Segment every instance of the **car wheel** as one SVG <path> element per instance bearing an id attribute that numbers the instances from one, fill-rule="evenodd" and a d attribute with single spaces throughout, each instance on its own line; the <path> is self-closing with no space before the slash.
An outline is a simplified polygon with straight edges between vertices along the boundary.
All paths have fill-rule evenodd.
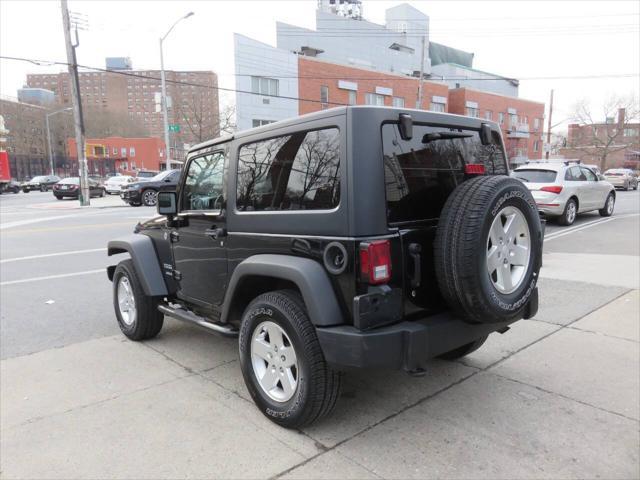
<path id="1" fill-rule="evenodd" d="M 157 191 L 152 189 L 149 189 L 142 192 L 142 201 L 145 206 L 155 206 L 157 202 Z"/>
<path id="2" fill-rule="evenodd" d="M 129 205 L 135 207 L 140 207 L 142 204 L 139 202 L 130 202 Z"/>
<path id="3" fill-rule="evenodd" d="M 573 224 L 577 216 L 578 209 L 576 200 L 572 198 L 567 201 L 562 215 L 558 218 L 558 222 L 560 225 L 569 226 Z"/>
<path id="4" fill-rule="evenodd" d="M 603 208 L 599 210 L 599 214 L 603 217 L 608 217 L 612 215 L 614 210 L 615 202 L 615 197 L 613 193 L 609 193 L 605 202 L 605 204 Z"/>
<path id="5" fill-rule="evenodd" d="M 329 414 L 333 409 L 339 395 L 341 380 L 340 374 L 329 367 L 324 358 L 314 327 L 308 317 L 302 300 L 296 292 L 283 290 L 263 294 L 254 299 L 244 311 L 239 337 L 240 362 L 245 383 L 254 401 L 263 414 L 275 423 L 287 428 L 297 428 L 311 423 Z"/>
<path id="6" fill-rule="evenodd" d="M 25 193 L 29 193 L 30 190 L 26 188 L 23 188 L 23 192 Z"/>
<path id="7" fill-rule="evenodd" d="M 488 334 L 474 341 L 450 351 L 443 354 L 438 357 L 440 358 L 450 360 L 455 360 L 463 357 L 477 350 L 484 344 L 488 337 Z"/>
<path id="8" fill-rule="evenodd" d="M 146 295 L 138 278 L 131 258 L 120 262 L 114 273 L 113 280 L 113 286 L 114 306 L 118 323 L 121 330 L 129 339 L 137 341 L 153 338 L 159 333 L 163 325 L 164 317 L 162 313 L 157 310 L 158 302 L 156 298 Z"/>
<path id="9" fill-rule="evenodd" d="M 536 285 L 542 257 L 542 228 L 536 204 L 530 192 L 521 182 L 506 176 L 482 176 L 467 181 L 456 188 L 446 201 L 438 223 L 434 245 L 434 260 L 439 289 L 444 299 L 460 318 L 470 323 L 487 323 L 502 322 L 521 318 Z"/>
<path id="10" fill-rule="evenodd" d="M 47 189 L 46 185 L 41 185 L 39 189 L 40 189 L 41 192 L 46 192 L 47 190 Z"/>

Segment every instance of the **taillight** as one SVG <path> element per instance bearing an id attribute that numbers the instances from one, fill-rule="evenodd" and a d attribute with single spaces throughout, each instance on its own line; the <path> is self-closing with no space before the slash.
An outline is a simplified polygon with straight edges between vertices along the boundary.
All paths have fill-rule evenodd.
<path id="1" fill-rule="evenodd" d="M 391 277 L 391 266 L 390 243 L 387 239 L 379 241 L 364 242 L 360 244 L 360 271 L 362 281 L 372 284 L 379 284 L 388 282 Z"/>
<path id="2" fill-rule="evenodd" d="M 484 175 L 485 173 L 485 166 L 482 164 L 466 164 L 465 167 L 465 174 L 470 175 Z"/>
<path id="3" fill-rule="evenodd" d="M 558 194 L 562 191 L 563 187 L 561 186 L 546 186 L 539 189 L 542 191 L 549 192 L 551 193 Z"/>

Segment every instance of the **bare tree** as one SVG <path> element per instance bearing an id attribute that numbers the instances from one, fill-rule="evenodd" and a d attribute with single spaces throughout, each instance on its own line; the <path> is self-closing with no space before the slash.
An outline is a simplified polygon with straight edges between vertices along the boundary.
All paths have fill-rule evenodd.
<path id="1" fill-rule="evenodd" d="M 576 155 L 582 158 L 588 157 L 597 159 L 602 170 L 606 168 L 607 158 L 613 153 L 629 148 L 633 144 L 624 138 L 624 126 L 632 120 L 637 119 L 640 113 L 637 98 L 633 95 L 625 96 L 611 96 L 602 106 L 600 112 L 594 113 L 587 99 L 579 101 L 573 106 L 572 120 L 582 126 L 581 133 L 587 132 L 587 136 L 581 135 L 573 140 L 567 146 L 574 151 Z M 619 114 L 624 109 L 624 117 L 619 119 Z"/>

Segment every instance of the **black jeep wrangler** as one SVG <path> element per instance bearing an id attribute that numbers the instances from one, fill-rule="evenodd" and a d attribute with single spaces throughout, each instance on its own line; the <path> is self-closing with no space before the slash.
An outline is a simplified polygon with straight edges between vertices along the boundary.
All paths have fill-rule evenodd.
<path id="1" fill-rule="evenodd" d="M 161 331 L 164 316 L 194 323 L 217 333 L 239 337 L 239 356 L 246 386 L 262 413 L 284 427 L 302 427 L 330 413 L 339 395 L 342 371 L 351 368 L 394 368 L 422 375 L 431 357 L 458 358 L 478 349 L 492 332 L 504 333 L 512 322 L 535 315 L 538 301 L 536 285 L 541 264 L 542 226 L 534 200 L 523 184 L 509 176 L 499 125 L 476 118 L 414 110 L 359 106 L 331 109 L 209 141 L 192 148 L 175 191 L 161 191 L 158 196 L 159 217 L 138 225 L 133 235 L 109 242 L 107 254 L 129 253 L 130 258 L 107 268 L 112 281 L 117 322 L 125 335 L 134 341 L 152 338 Z"/>

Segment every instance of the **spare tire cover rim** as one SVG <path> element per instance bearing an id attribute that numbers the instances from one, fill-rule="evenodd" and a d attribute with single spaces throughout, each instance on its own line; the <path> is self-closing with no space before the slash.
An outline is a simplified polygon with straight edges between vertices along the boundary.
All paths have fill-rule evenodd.
<path id="1" fill-rule="evenodd" d="M 531 259 L 531 245 L 530 230 L 525 216 L 521 210 L 513 206 L 506 206 L 496 215 L 489 230 L 486 246 L 486 264 L 489 277 L 495 289 L 502 294 L 510 294 L 519 288 L 524 281 Z"/>

